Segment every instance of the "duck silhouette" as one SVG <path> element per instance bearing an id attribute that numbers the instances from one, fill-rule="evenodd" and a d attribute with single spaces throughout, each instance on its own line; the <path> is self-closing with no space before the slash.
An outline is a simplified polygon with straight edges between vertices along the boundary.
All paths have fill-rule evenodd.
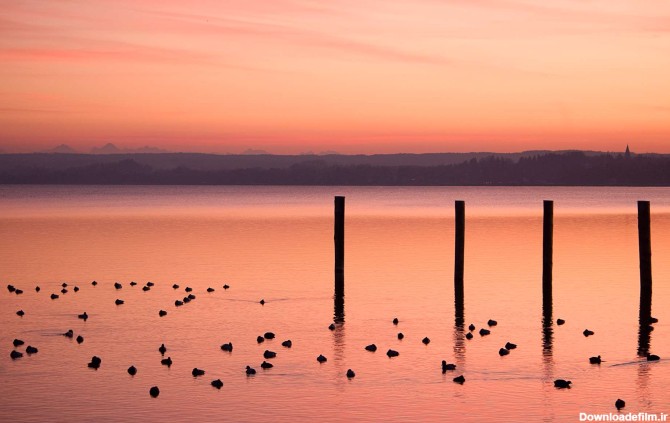
<path id="1" fill-rule="evenodd" d="M 399 321 L 397 317 L 393 319 L 392 322 L 394 325 L 398 325 Z"/>
<path id="2" fill-rule="evenodd" d="M 466 339 L 471 340 L 473 338 L 473 334 L 470 332 L 469 332 L 465 335 Z"/>
<path id="3" fill-rule="evenodd" d="M 203 376 L 205 373 L 205 371 L 201 369 L 195 368 L 193 368 L 192 372 L 192 376 L 194 377 Z"/>
<path id="4" fill-rule="evenodd" d="M 224 289 L 226 290 L 230 288 L 230 286 L 226 284 L 224 284 L 223 286 L 223 290 Z"/>
<path id="5" fill-rule="evenodd" d="M 23 357 L 23 354 L 17 351 L 14 350 L 10 352 L 10 356 L 12 360 L 14 360 Z"/>
<path id="6" fill-rule="evenodd" d="M 24 341 L 19 339 L 14 339 L 13 342 L 13 346 L 16 347 L 23 345 L 24 345 Z"/>
<path id="7" fill-rule="evenodd" d="M 615 407 L 618 409 L 616 410 L 620 410 L 625 407 L 625 401 L 621 399 L 617 399 L 615 402 Z"/>
<path id="8" fill-rule="evenodd" d="M 164 355 L 167 350 L 164 344 L 162 343 L 158 350 L 162 354 L 160 355 Z"/>
<path id="9" fill-rule="evenodd" d="M 265 350 L 263 355 L 265 359 L 275 358 L 277 353 L 269 350 Z"/>
<path id="10" fill-rule="evenodd" d="M 482 328 L 479 332 L 480 336 L 486 336 L 491 334 L 490 330 Z"/>
<path id="11" fill-rule="evenodd" d="M 370 344 L 365 347 L 365 350 L 372 352 L 375 352 L 377 350 L 377 346 L 374 344 Z"/>
<path id="12" fill-rule="evenodd" d="M 454 378 L 453 377 L 453 382 L 457 383 L 462 384 L 465 382 L 465 379 L 463 375 L 461 375 Z"/>
<path id="13" fill-rule="evenodd" d="M 348 369 L 346 375 L 348 379 L 354 378 L 356 376 L 355 372 L 351 369 Z"/>
<path id="14" fill-rule="evenodd" d="M 210 293 L 215 291 L 215 289 L 210 287 L 208 287 L 206 291 Z"/>
<path id="15" fill-rule="evenodd" d="M 474 324 L 470 324 L 468 327 L 469 331 L 474 331 L 476 328 Z"/>
<path id="16" fill-rule="evenodd" d="M 588 329 L 586 329 L 583 331 L 583 335 L 586 337 L 594 335 L 594 332 Z"/>
<path id="17" fill-rule="evenodd" d="M 498 324 L 496 320 L 490 319 L 489 319 L 487 323 L 489 327 L 496 326 L 498 325 L 496 324 Z"/>
<path id="18" fill-rule="evenodd" d="M 660 359 L 661 358 L 657 355 L 655 355 L 648 353 L 647 353 L 646 357 L 647 361 L 659 361 Z"/>
<path id="19" fill-rule="evenodd" d="M 441 365 L 442 369 L 442 373 L 445 373 L 450 370 L 454 370 L 456 369 L 456 365 L 454 364 L 449 364 L 444 360 L 443 359 Z"/>
<path id="20" fill-rule="evenodd" d="M 264 369 L 268 369 L 273 367 L 273 364 L 269 363 L 270 362 L 263 361 L 260 366 L 260 367 Z"/>
<path id="21" fill-rule="evenodd" d="M 565 320 L 563 319 L 559 319 L 561 318 L 557 319 L 556 323 L 558 324 L 556 325 L 561 325 L 565 324 Z"/>
<path id="22" fill-rule="evenodd" d="M 159 310 L 159 316 L 162 317 L 166 315 L 167 315 L 167 311 L 163 310 Z"/>
<path id="23" fill-rule="evenodd" d="M 73 330 L 71 329 L 70 328 L 67 332 L 63 333 L 63 336 L 70 338 L 73 338 Z"/>
<path id="24" fill-rule="evenodd" d="M 101 359 L 99 357 L 95 356 L 93 356 L 91 360 L 92 361 L 88 363 L 88 367 L 91 368 L 96 369 L 96 370 L 100 367 L 101 363 Z"/>
<path id="25" fill-rule="evenodd" d="M 292 346 L 292 342 L 290 339 L 288 340 L 283 341 L 281 345 L 284 347 L 289 348 L 293 347 Z"/>
<path id="26" fill-rule="evenodd" d="M 118 282 L 114 283 L 115 290 L 116 288 L 117 290 L 122 288 L 122 284 L 121 284 Z"/>
<path id="27" fill-rule="evenodd" d="M 272 332 L 265 332 L 263 336 L 264 338 L 270 340 L 275 338 L 275 334 Z"/>
<path id="28" fill-rule="evenodd" d="M 321 355 L 320 354 L 317 358 L 317 360 L 319 363 L 323 363 L 327 361 L 327 358 L 325 356 Z"/>
<path id="29" fill-rule="evenodd" d="M 225 343 L 221 345 L 221 348 L 223 351 L 232 352 L 233 348 L 233 346 L 232 342 L 228 342 L 230 343 Z"/>
<path id="30" fill-rule="evenodd" d="M 590 364 L 601 364 L 601 357 L 599 354 L 598 356 L 590 357 L 589 360 Z"/>
<path id="31" fill-rule="evenodd" d="M 250 367 L 251 366 L 246 366 L 246 374 L 249 375 L 254 375 L 256 374 L 256 370 Z"/>
<path id="32" fill-rule="evenodd" d="M 154 387 L 151 387 L 149 392 L 151 397 L 155 398 L 159 396 L 160 392 L 159 388 L 156 386 L 152 386 Z"/>
<path id="33" fill-rule="evenodd" d="M 554 386 L 557 388 L 563 389 L 566 388 L 570 388 L 570 386 L 572 382 L 568 380 L 558 379 L 554 381 Z"/>
<path id="34" fill-rule="evenodd" d="M 78 335 L 76 339 L 76 341 L 79 345 L 80 344 L 84 342 L 84 340 L 83 336 L 79 335 Z"/>
<path id="35" fill-rule="evenodd" d="M 513 343 L 509 342 L 507 342 L 504 348 L 508 350 L 516 349 L 517 347 L 517 345 Z"/>
<path id="36" fill-rule="evenodd" d="M 214 387 L 218 389 L 221 389 L 223 386 L 223 382 L 219 379 L 217 379 L 213 381 L 212 380 L 211 385 Z"/>
<path id="37" fill-rule="evenodd" d="M 424 345 L 428 345 L 430 343 L 430 339 L 428 337 L 424 337 L 422 340 L 422 342 Z"/>
<path id="38" fill-rule="evenodd" d="M 28 355 L 35 354 L 38 352 L 38 349 L 34 347 L 29 345 L 26 349 L 26 352 Z"/>
<path id="39" fill-rule="evenodd" d="M 504 348 L 500 348 L 499 350 L 499 354 L 500 356 L 504 356 L 509 355 L 510 351 Z"/>
<path id="40" fill-rule="evenodd" d="M 402 340 L 404 338 L 404 334 L 401 332 L 397 334 L 397 338 L 400 340 Z"/>
<path id="41" fill-rule="evenodd" d="M 88 318 L 89 317 L 85 311 L 83 314 L 79 314 L 78 317 L 80 319 L 82 319 L 86 321 Z"/>
<path id="42" fill-rule="evenodd" d="M 389 349 L 386 354 L 389 358 L 394 357 L 395 357 L 399 356 L 399 352 L 391 349 Z"/>
<path id="43" fill-rule="evenodd" d="M 116 299 L 115 302 L 116 305 L 120 305 L 124 304 L 124 300 Z"/>
<path id="44" fill-rule="evenodd" d="M 130 374 L 132 376 L 136 375 L 137 371 L 136 367 L 131 365 L 127 370 L 128 374 Z"/>
<path id="45" fill-rule="evenodd" d="M 162 365 L 166 365 L 168 368 L 172 365 L 173 361 L 172 362 L 171 357 L 166 358 L 168 359 L 162 359 L 161 362 Z"/>

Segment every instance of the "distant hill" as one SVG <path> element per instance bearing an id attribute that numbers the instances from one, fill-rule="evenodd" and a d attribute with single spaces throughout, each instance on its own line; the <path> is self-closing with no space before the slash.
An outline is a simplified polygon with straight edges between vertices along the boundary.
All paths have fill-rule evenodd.
<path id="1" fill-rule="evenodd" d="M 47 153 L 71 154 L 78 154 L 79 152 L 69 146 L 65 144 L 61 144 L 51 149 L 44 151 Z"/>
<path id="2" fill-rule="evenodd" d="M 165 153 L 169 151 L 155 147 L 145 146 L 140 148 L 132 149 L 125 148 L 121 149 L 112 143 L 108 143 L 101 147 L 93 147 L 91 150 L 91 154 L 97 155 L 110 154 L 132 154 L 136 153 L 138 154 L 161 153 Z"/>

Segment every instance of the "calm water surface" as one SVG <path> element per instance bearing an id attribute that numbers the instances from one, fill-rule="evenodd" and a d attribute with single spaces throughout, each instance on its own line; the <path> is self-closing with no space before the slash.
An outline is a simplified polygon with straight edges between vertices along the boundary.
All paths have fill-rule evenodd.
<path id="1" fill-rule="evenodd" d="M 624 398 L 629 412 L 670 413 L 667 383 L 670 379 L 670 188 L 557 188 L 177 187 L 1 186 L 0 191 L 0 345 L 4 346 L 0 366 L 0 421 L 297 421 L 578 421 L 580 413 L 615 413 L 614 400 Z M 651 200 L 654 287 L 652 313 L 659 321 L 648 339 L 639 337 L 639 287 L 636 200 Z M 456 325 L 453 289 L 453 200 L 466 200 L 465 323 L 484 328 L 491 317 L 499 322 L 490 336 L 465 340 L 466 331 Z M 327 329 L 333 318 L 333 195 L 347 196 L 344 324 L 333 331 Z M 565 326 L 543 326 L 541 268 L 542 199 L 555 200 L 553 319 L 564 318 Z M 12 361 L 9 356 L 14 337 L 38 348 L 39 353 Z M 185 297 L 184 287 L 191 286 L 197 299 L 177 309 L 173 301 Z M 272 369 L 260 369 L 266 348 L 278 353 Z M 166 344 L 173 367 L 160 366 L 159 344 Z M 552 386 L 555 378 L 571 379 L 574 388 L 560 391 Z M 638 356 L 641 347 L 663 358 L 650 364 Z M 499 357 L 498 351 L 508 340 L 519 345 L 509 356 Z M 60 335 L 70 329 L 86 338 L 81 345 Z M 48 298 L 67 281 L 70 291 L 55 301 Z M 456 372 L 441 373 L 441 359 L 458 364 Z M 97 372 L 85 366 L 94 354 L 103 359 Z M 278 337 L 258 345 L 256 336 L 274 331 Z M 26 292 L 12 295 L 3 287 L 10 283 Z M 588 356 L 603 355 L 602 365 L 589 365 Z M 153 400 L 147 391 L 156 384 L 162 392 Z M 206 370 L 204 377 L 191 377 L 194 366 Z M 232 341 L 233 353 L 222 352 L 219 345 Z M 246 377 L 245 365 L 256 367 L 258 375 Z M 220 391 L 209 385 L 217 377 L 225 383 Z M 463 386 L 451 382 L 460 373 L 467 379 Z M 380 347 L 374 354 L 363 349 L 371 342 Z M 401 354 L 390 360 L 385 353 L 391 347 Z M 131 364 L 139 369 L 133 378 L 125 372 Z M 294 341 L 291 350 L 280 346 L 286 338 Z M 156 284 L 149 292 L 140 289 L 149 280 Z M 344 376 L 349 367 L 357 373 L 353 380 Z M 91 316 L 85 323 L 76 316 L 85 311 Z M 591 338 L 581 335 L 586 327 L 596 332 Z M 319 353 L 329 358 L 325 364 L 315 362 Z"/>

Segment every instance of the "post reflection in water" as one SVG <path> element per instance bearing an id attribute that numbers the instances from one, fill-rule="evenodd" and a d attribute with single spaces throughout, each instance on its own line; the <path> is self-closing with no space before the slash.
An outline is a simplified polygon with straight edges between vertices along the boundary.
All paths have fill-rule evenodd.
<path id="1" fill-rule="evenodd" d="M 651 325 L 651 302 L 652 298 L 651 293 L 644 289 L 641 289 L 640 297 L 639 318 L 638 343 L 638 356 L 645 357 L 650 350 L 651 331 L 654 329 Z"/>
<path id="2" fill-rule="evenodd" d="M 456 288 L 455 291 L 455 313 L 453 337 L 454 339 L 454 356 L 459 365 L 463 365 L 465 357 L 465 343 L 464 339 L 465 331 L 464 308 L 464 299 L 463 290 Z"/>
<path id="3" fill-rule="evenodd" d="M 345 319 L 344 308 L 344 272 L 335 272 L 335 281 L 334 304 L 334 322 L 339 325 L 344 323 Z"/>
<path id="4" fill-rule="evenodd" d="M 551 373 L 553 369 L 553 300 L 551 291 L 545 291 L 543 294 L 542 319 L 542 349 L 543 363 L 545 371 L 545 377 L 551 378 Z"/>

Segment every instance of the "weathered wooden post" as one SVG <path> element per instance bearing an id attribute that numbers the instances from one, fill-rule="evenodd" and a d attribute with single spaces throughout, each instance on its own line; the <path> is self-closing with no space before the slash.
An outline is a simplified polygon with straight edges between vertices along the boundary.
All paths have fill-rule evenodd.
<path id="1" fill-rule="evenodd" d="M 456 324 L 463 324 L 464 304 L 464 250 L 465 228 L 465 202 L 458 199 L 455 203 L 455 255 L 454 278 L 455 306 Z"/>
<path id="2" fill-rule="evenodd" d="M 335 257 L 335 295 L 336 299 L 344 296 L 344 227 L 345 204 L 345 197 L 341 196 L 335 196 L 335 205 L 334 218 L 335 216 L 334 229 Z"/>
<path id="3" fill-rule="evenodd" d="M 639 245 L 640 279 L 640 296 L 639 317 L 638 352 L 639 356 L 644 356 L 648 353 L 650 346 L 650 335 L 652 319 L 651 313 L 652 295 L 651 245 L 650 228 L 650 201 L 638 201 L 638 229 Z"/>
<path id="4" fill-rule="evenodd" d="M 552 304 L 552 282 L 553 260 L 553 201 L 549 200 L 544 200 L 543 235 L 543 272 L 542 276 L 543 286 L 543 304 Z"/>

